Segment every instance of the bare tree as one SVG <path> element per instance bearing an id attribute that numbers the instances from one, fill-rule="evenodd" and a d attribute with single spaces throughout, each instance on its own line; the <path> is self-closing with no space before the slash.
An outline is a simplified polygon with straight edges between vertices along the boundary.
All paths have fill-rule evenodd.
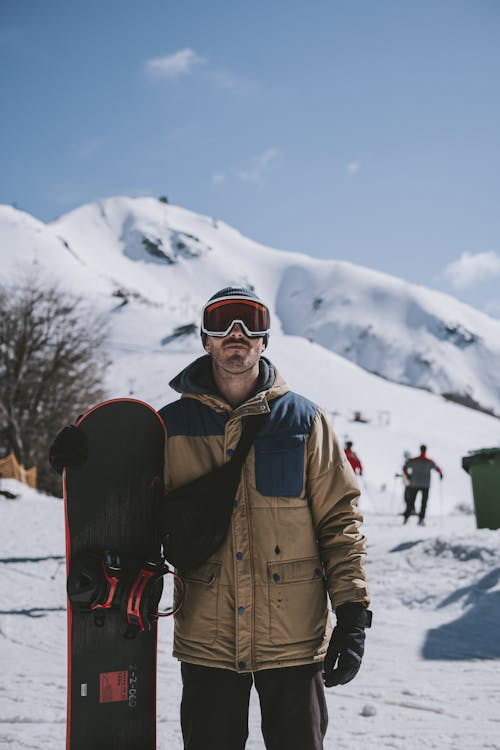
<path id="1" fill-rule="evenodd" d="M 61 426 L 74 421 L 78 415 L 103 398 L 102 381 L 107 362 L 103 352 L 107 334 L 104 320 L 92 313 L 82 298 L 63 292 L 54 285 L 48 285 L 29 277 L 15 287 L 0 284 L 0 450 L 7 454 L 13 452 L 20 463 L 27 468 L 36 465 L 39 488 L 60 495 L 60 481 L 50 469 L 47 456 L 49 443 Z"/>

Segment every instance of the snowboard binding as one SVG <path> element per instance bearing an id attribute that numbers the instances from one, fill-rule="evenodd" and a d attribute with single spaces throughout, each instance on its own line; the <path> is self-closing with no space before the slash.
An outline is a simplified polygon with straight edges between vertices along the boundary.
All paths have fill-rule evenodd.
<path id="1" fill-rule="evenodd" d="M 71 560 L 67 584 L 68 597 L 73 607 L 93 615 L 94 623 L 97 627 L 104 627 L 106 610 L 120 609 L 124 622 L 123 636 L 128 639 L 134 639 L 139 632 L 151 630 L 152 624 L 158 617 L 176 614 L 182 606 L 184 595 L 184 585 L 179 576 L 171 570 L 163 558 L 158 562 L 150 561 L 140 564 L 129 563 L 123 566 L 118 554 L 109 550 L 102 552 L 89 552 L 80 554 Z M 163 588 L 163 576 L 167 574 L 172 574 L 179 581 L 181 589 L 180 604 L 174 609 L 159 613 L 158 608 Z"/>

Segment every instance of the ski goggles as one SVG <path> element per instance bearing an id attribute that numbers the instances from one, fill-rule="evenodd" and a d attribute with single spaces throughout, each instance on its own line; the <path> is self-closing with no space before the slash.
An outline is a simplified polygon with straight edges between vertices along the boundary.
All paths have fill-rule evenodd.
<path id="1" fill-rule="evenodd" d="M 230 332 L 235 323 L 239 323 L 248 337 L 263 337 L 269 333 L 270 325 L 270 317 L 268 308 L 263 304 L 255 300 L 231 297 L 222 297 L 207 303 L 203 309 L 201 331 L 208 336 L 223 337 Z"/>

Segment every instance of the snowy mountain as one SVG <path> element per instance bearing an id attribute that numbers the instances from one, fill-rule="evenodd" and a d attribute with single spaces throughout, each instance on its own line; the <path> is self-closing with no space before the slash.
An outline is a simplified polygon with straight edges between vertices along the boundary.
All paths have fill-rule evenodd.
<path id="1" fill-rule="evenodd" d="M 198 331 L 200 307 L 210 294 L 229 283 L 252 284 L 273 310 L 273 330 L 267 354 L 293 388 L 324 407 L 341 439 L 351 439 L 364 464 L 360 502 L 368 544 L 367 573 L 373 599 L 374 621 L 360 673 L 351 684 L 326 691 L 331 720 L 324 748 L 423 750 L 431 748 L 498 748 L 499 531 L 475 529 L 470 478 L 462 469 L 460 459 L 470 449 L 500 445 L 500 420 L 442 398 L 438 393 L 458 393 L 500 413 L 499 385 L 495 380 L 500 358 L 500 324 L 451 298 L 348 263 L 324 261 L 262 247 L 222 223 L 151 199 L 116 198 L 82 207 L 47 225 L 9 206 L 0 207 L 0 280 L 12 283 L 27 270 L 82 295 L 111 322 L 112 336 L 106 387 L 109 397 L 132 395 L 158 408 L 178 397 L 167 384 L 178 371 L 202 352 Z M 0 691 L 0 745 L 45 750 L 64 744 L 66 691 L 66 619 L 63 503 L 6 479 L 1 488 L 19 496 L 14 500 L 0 496 L 0 567 L 5 593 L 0 615 L 0 652 L 5 688 Z M 422 441 L 445 472 L 443 482 L 432 481 L 426 527 L 401 523 L 403 486 L 399 475 L 405 449 L 415 452 Z M 160 623 L 158 689 L 158 750 L 182 747 L 179 724 L 181 683 L 178 664 L 171 656 L 172 622 Z M 258 703 L 254 693 L 251 704 L 249 750 L 263 750 Z M 353 421 L 354 411 L 362 412 L 366 422 Z M 168 584 L 164 602 L 170 604 L 171 590 Z"/>
<path id="2" fill-rule="evenodd" d="M 212 292 L 230 283 L 252 285 L 273 311 L 273 336 L 280 332 L 305 338 L 393 382 L 415 386 L 500 415 L 500 322 L 442 293 L 408 283 L 397 278 L 346 262 L 318 260 L 301 254 L 275 250 L 250 240 L 226 224 L 153 199 L 119 197 L 80 207 L 47 225 L 9 206 L 0 206 L 0 232 L 2 275 L 11 278 L 14 268 L 33 265 L 52 279 L 59 279 L 62 285 L 88 296 L 99 309 L 114 314 L 116 338 L 125 347 L 167 348 L 180 333 L 196 329 L 202 304 Z"/>
<path id="3" fill-rule="evenodd" d="M 350 264 L 315 260 L 305 256 L 269 249 L 247 239 L 222 223 L 152 199 L 112 198 L 101 203 L 84 206 L 47 225 L 8 206 L 0 207 L 1 277 L 14 284 L 23 268 L 86 297 L 94 309 L 104 313 L 111 326 L 110 352 L 105 387 L 109 397 L 132 395 L 158 408 L 178 397 L 168 386 L 169 380 L 202 352 L 198 330 L 201 305 L 215 291 L 230 283 L 252 285 L 272 309 L 272 333 L 267 353 L 292 388 L 320 404 L 331 417 L 340 439 L 352 439 L 365 465 L 362 507 L 371 509 L 401 495 L 395 474 L 401 469 L 404 451 L 416 452 L 420 443 L 427 442 L 431 456 L 442 465 L 446 478 L 439 500 L 431 495 L 429 514 L 448 513 L 459 505 L 472 505 L 470 480 L 461 467 L 461 458 L 468 450 L 500 444 L 499 419 L 446 400 L 426 390 L 398 384 L 372 374 L 332 349 L 351 345 L 351 354 L 364 358 L 372 370 L 402 372 L 411 353 L 411 341 L 425 351 L 436 390 L 440 371 L 442 389 L 465 393 L 466 386 L 477 401 L 500 412 L 500 399 L 494 378 L 500 353 L 500 323 L 447 297 Z M 432 319 L 435 331 L 455 320 L 457 330 L 470 332 L 475 342 L 460 346 L 457 332 L 453 343 L 430 333 Z M 365 350 L 357 333 L 368 329 Z M 355 422 L 354 412 L 361 412 L 366 422 Z M 416 369 L 406 371 L 416 378 Z"/>

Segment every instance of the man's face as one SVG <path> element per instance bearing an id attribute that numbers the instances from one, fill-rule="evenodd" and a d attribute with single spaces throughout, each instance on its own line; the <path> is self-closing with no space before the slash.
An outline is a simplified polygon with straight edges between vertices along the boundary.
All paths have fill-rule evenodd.
<path id="1" fill-rule="evenodd" d="M 241 374 L 253 369 L 257 364 L 265 348 L 263 337 L 247 337 L 239 323 L 235 323 L 229 333 L 224 337 L 207 336 L 205 347 L 206 351 L 211 355 L 214 366 L 220 368 L 226 372 L 234 375 Z"/>

